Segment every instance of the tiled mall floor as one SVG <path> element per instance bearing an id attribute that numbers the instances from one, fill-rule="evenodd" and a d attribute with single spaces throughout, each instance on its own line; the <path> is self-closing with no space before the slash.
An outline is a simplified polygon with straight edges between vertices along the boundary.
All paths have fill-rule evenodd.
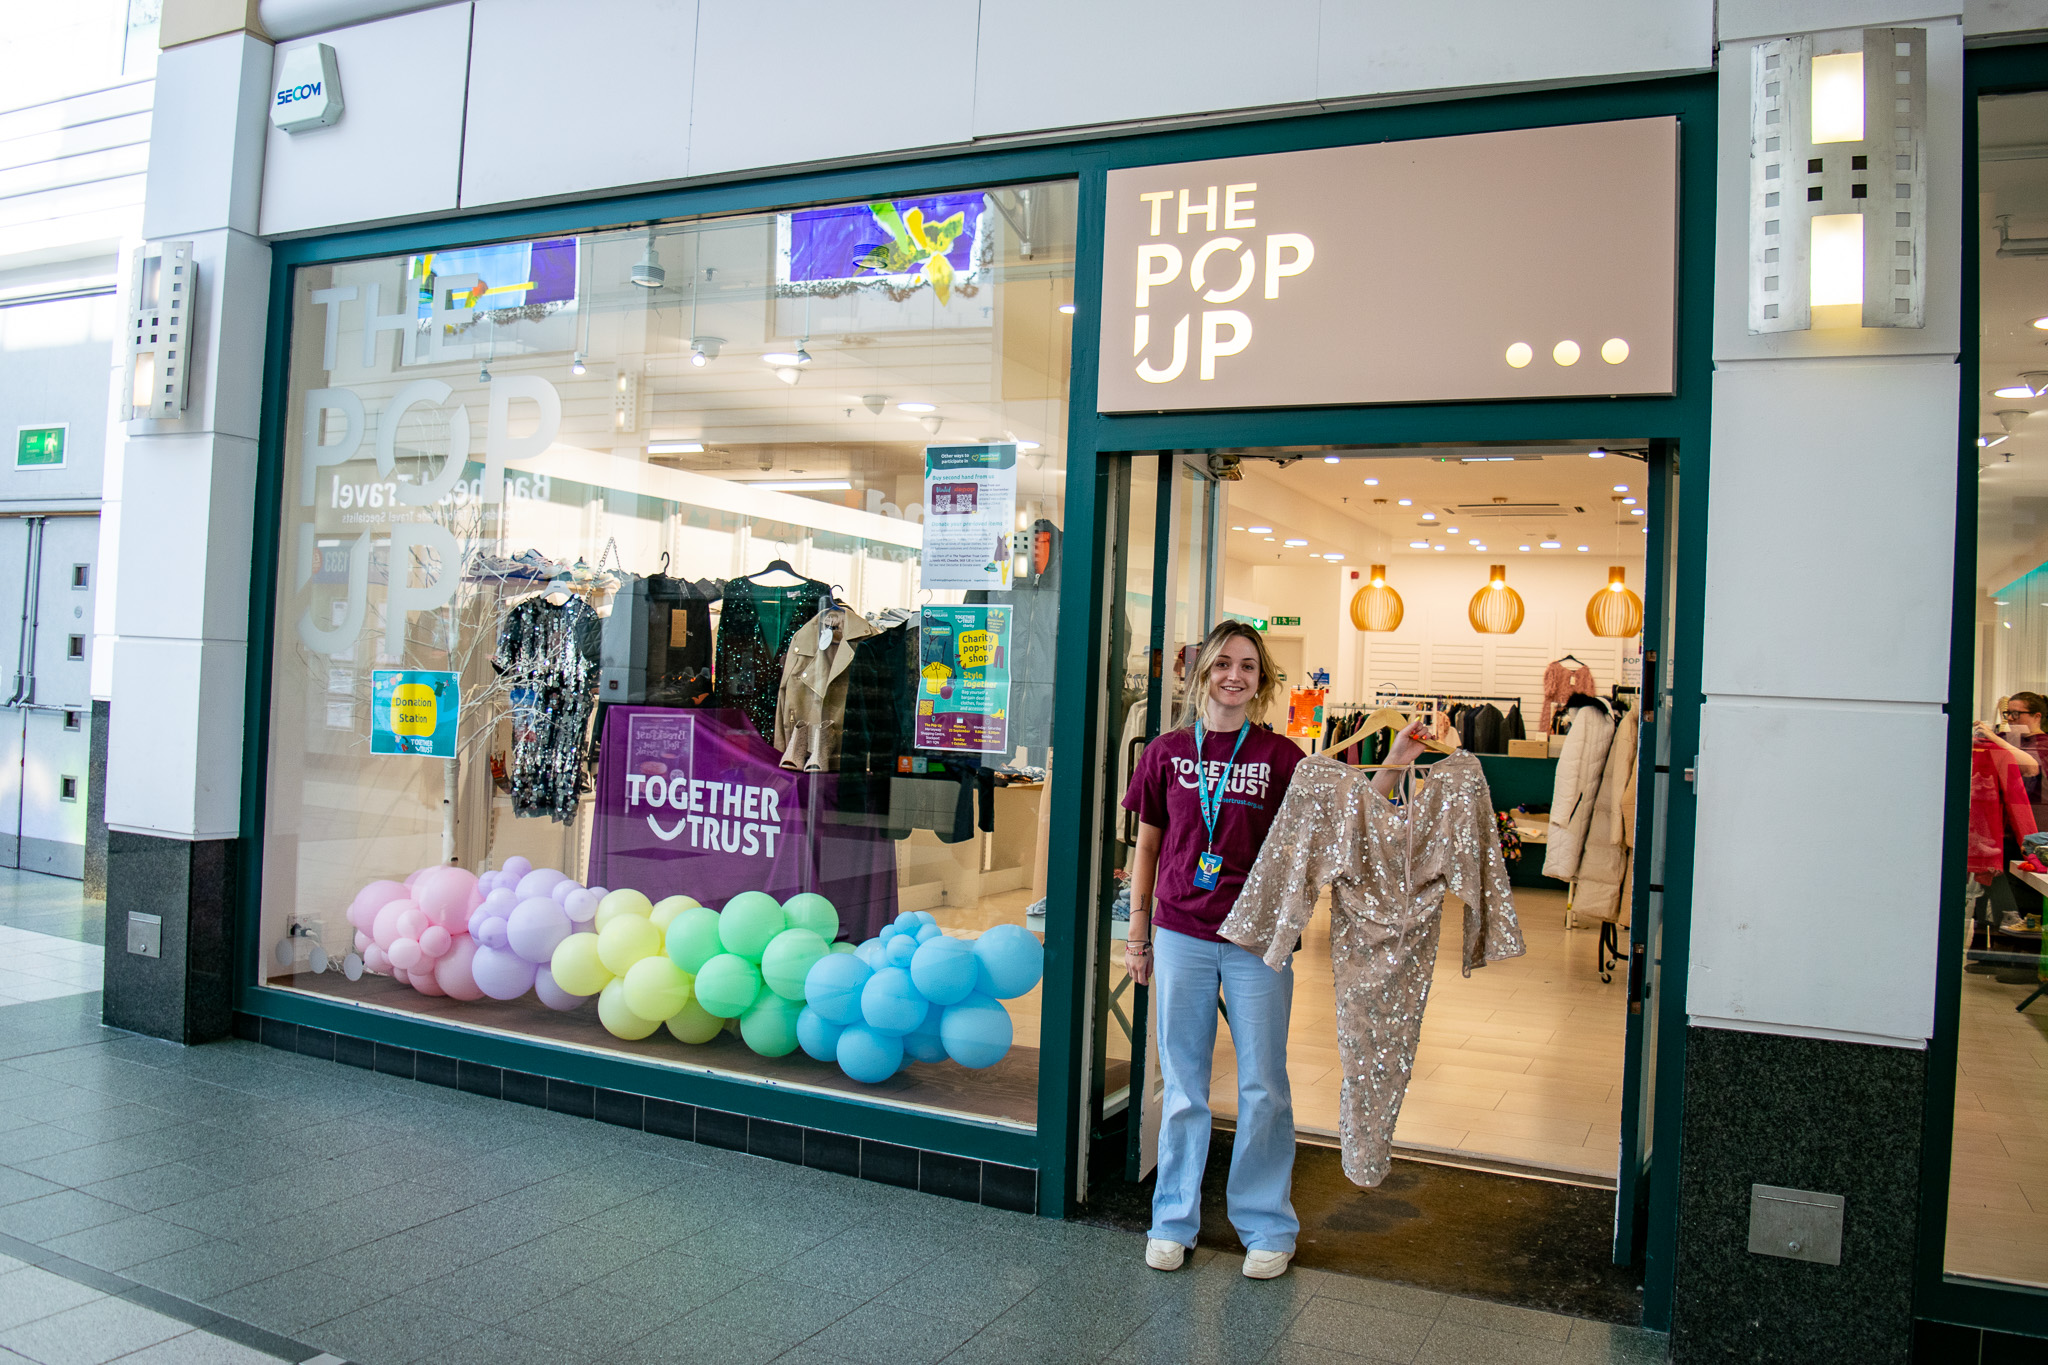
<path id="1" fill-rule="evenodd" d="M 1136 1238 L 1103 1229 L 1018 1215 L 479 1097 L 234 1041 L 189 1050 L 100 1028 L 96 992 L 0 1006 L 0 1226 L 0 1364 L 81 1365 L 108 1360 L 237 1361 L 326 1354 L 367 1365 L 410 1362 L 874 1362 L 1288 1362 L 1650 1362 L 1664 1358 L 1661 1336 L 1307 1269 L 1267 1283 L 1244 1280 L 1237 1258 L 1202 1249 L 1175 1275 L 1146 1270 Z"/>

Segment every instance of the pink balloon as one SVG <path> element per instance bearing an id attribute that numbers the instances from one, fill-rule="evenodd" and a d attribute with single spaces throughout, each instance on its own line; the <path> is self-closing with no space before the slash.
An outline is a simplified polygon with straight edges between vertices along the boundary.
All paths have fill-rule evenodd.
<path id="1" fill-rule="evenodd" d="M 421 950 L 428 958 L 441 958 L 452 948 L 453 937 L 448 930 L 438 925 L 430 925 L 423 933 L 419 941 Z"/>
<path id="2" fill-rule="evenodd" d="M 396 939 L 405 936 L 400 927 L 400 917 L 408 911 L 417 909 L 410 899 L 400 899 L 386 903 L 377 913 L 370 931 L 373 941 L 388 952 L 389 947 Z"/>
<path id="3" fill-rule="evenodd" d="M 387 950 L 390 961 L 397 967 L 409 972 L 421 962 L 423 954 L 420 943 L 412 937 L 402 937 L 395 940 Z"/>
<path id="4" fill-rule="evenodd" d="M 468 870 L 453 866 L 442 866 L 430 870 L 423 875 L 414 889 L 414 899 L 432 923 L 452 929 L 460 925 L 466 916 L 477 880 Z"/>
<path id="5" fill-rule="evenodd" d="M 404 878 L 404 885 L 408 891 L 412 890 L 419 879 L 427 872 L 434 869 L 431 867 L 416 870 Z"/>
<path id="6" fill-rule="evenodd" d="M 474 979 L 472 964 L 478 946 L 467 935 L 456 937 L 448 953 L 435 964 L 433 975 L 437 984 L 448 997 L 463 1001 L 472 1001 L 482 998 L 483 992 Z"/>
<path id="7" fill-rule="evenodd" d="M 571 994 L 555 982 L 549 966 L 543 965 L 536 969 L 534 988 L 536 996 L 550 1009 L 561 1011 L 573 1010 L 590 997 Z"/>
<path id="8" fill-rule="evenodd" d="M 364 952 L 371 946 L 372 941 L 366 933 L 359 930 L 354 934 L 353 945 L 354 951 L 359 954 Z"/>
<path id="9" fill-rule="evenodd" d="M 359 891 L 347 911 L 346 917 L 353 928 L 368 931 L 378 910 L 389 901 L 407 898 L 404 886 L 397 881 L 381 880 L 369 883 Z"/>
<path id="10" fill-rule="evenodd" d="M 382 947 L 374 943 L 364 952 L 364 962 L 367 970 L 380 974 L 390 974 L 393 970 L 391 961 Z"/>
<path id="11" fill-rule="evenodd" d="M 426 928 L 434 922 L 418 904 L 414 903 L 411 907 L 400 914 L 395 922 L 399 936 L 417 939 Z"/>
<path id="12" fill-rule="evenodd" d="M 557 902 L 542 895 L 521 901 L 507 921 L 506 934 L 511 950 L 527 961 L 537 964 L 549 962 L 555 949 L 570 933 L 572 927 L 569 918 Z"/>
<path id="13" fill-rule="evenodd" d="M 443 989 L 439 986 L 431 963 L 424 963 L 409 973 L 409 984 L 422 995 L 436 997 L 445 995 Z"/>
<path id="14" fill-rule="evenodd" d="M 523 995 L 534 986 L 535 966 L 509 951 L 479 947 L 472 961 L 471 971 L 476 983 L 486 996 L 499 1000 L 513 1000 Z"/>

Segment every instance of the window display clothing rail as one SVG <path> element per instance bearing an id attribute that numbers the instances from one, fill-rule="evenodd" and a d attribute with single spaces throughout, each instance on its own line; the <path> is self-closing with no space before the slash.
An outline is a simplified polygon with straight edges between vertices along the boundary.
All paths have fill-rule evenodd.
<path id="1" fill-rule="evenodd" d="M 1399 806 L 1371 787 L 1373 773 L 1316 754 L 1300 762 L 1269 835 L 1220 934 L 1262 956 L 1276 971 L 1287 964 L 1325 886 L 1331 891 L 1331 944 L 1340 1056 L 1344 1067 L 1339 1124 L 1346 1177 L 1362 1187 L 1377 1186 L 1389 1171 L 1393 1133 L 1409 1080 L 1438 948 L 1444 897 L 1453 894 L 1465 905 L 1463 971 L 1524 954 L 1490 794 L 1478 759 L 1459 753 L 1429 768 L 1419 790 Z"/>

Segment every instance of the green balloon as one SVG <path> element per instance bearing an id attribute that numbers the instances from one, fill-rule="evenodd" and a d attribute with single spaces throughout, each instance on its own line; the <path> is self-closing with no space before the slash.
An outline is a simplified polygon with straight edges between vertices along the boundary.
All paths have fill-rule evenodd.
<path id="1" fill-rule="evenodd" d="M 728 1019 L 740 1017 L 753 1005 L 763 990 L 760 971 L 752 962 L 735 954 L 725 953 L 710 958 L 695 975 L 694 994 L 699 1004 L 711 1015 Z"/>
<path id="2" fill-rule="evenodd" d="M 770 942 L 762 957 L 761 972 L 764 983 L 777 996 L 801 1004 L 805 998 L 805 980 L 812 966 L 829 952 L 827 941 L 808 928 L 790 928 L 779 934 Z"/>
<path id="3" fill-rule="evenodd" d="M 794 895 L 782 904 L 789 927 L 810 929 L 828 944 L 837 939 L 840 923 L 836 909 L 828 899 L 814 891 Z"/>
<path id="4" fill-rule="evenodd" d="M 758 1000 L 740 1019 L 739 1029 L 743 1040 L 749 1048 L 759 1055 L 777 1057 L 787 1055 L 798 1046 L 796 1024 L 803 1007 L 800 1002 L 791 1000 L 771 991 L 764 991 Z"/>
<path id="5" fill-rule="evenodd" d="M 666 931 L 664 945 L 667 956 L 680 970 L 695 975 L 709 959 L 723 951 L 719 940 L 720 920 L 718 912 L 702 905 L 685 909 L 671 919 Z"/>
<path id="6" fill-rule="evenodd" d="M 833 942 L 830 946 L 830 952 L 835 953 L 852 954 L 857 951 L 857 945 L 842 940 Z"/>
<path id="7" fill-rule="evenodd" d="M 782 906 L 766 892 L 742 892 L 725 903 L 719 917 L 719 938 L 725 952 L 736 954 L 758 964 L 769 942 L 788 926 Z"/>

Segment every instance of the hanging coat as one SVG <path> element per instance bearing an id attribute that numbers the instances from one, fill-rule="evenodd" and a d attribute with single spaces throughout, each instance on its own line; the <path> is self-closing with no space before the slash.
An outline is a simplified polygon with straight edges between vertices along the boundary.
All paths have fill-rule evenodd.
<path id="1" fill-rule="evenodd" d="M 1549 838 L 1543 868 L 1545 876 L 1567 881 L 1577 877 L 1615 727 L 1600 707 L 1588 705 L 1572 711 L 1555 781 L 1549 825 Z"/>
<path id="2" fill-rule="evenodd" d="M 849 675 L 859 643 L 880 633 L 876 627 L 852 609 L 828 606 L 795 630 L 785 655 L 775 715 L 774 744 L 782 751 L 781 767 L 816 772 L 838 768 L 850 683 Z M 830 643 L 820 649 L 821 631 Z"/>
<path id="3" fill-rule="evenodd" d="M 1572 903 L 1573 913 L 1596 919 L 1626 921 L 1632 868 L 1636 796 L 1638 717 L 1632 710 L 1618 723 L 1608 752 L 1577 875 L 1579 879 Z"/>

